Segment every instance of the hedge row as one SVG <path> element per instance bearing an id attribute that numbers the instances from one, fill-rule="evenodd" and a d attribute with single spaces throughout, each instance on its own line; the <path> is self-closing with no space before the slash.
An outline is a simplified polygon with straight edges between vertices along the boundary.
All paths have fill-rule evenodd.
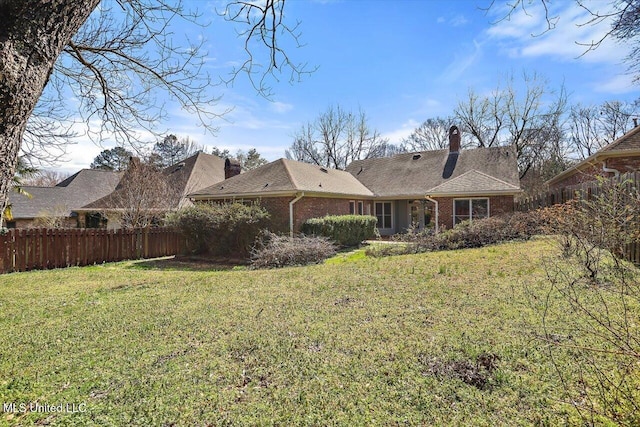
<path id="1" fill-rule="evenodd" d="M 303 234 L 310 236 L 321 236 L 326 237 L 338 244 L 342 246 L 354 246 L 359 244 L 363 241 L 374 237 L 376 232 L 376 227 L 377 221 L 376 217 L 359 215 L 341 215 L 337 216 L 328 216 L 309 219 L 303 223 L 301 230 Z"/>
<path id="2" fill-rule="evenodd" d="M 239 203 L 224 203 L 211 205 L 201 204 L 183 209 L 170 215 L 167 219 L 168 224 L 177 227 L 186 238 L 188 252 L 194 254 L 202 254 L 207 253 L 212 255 L 248 257 L 258 234 L 270 224 L 270 214 L 258 204 L 247 205 Z"/>

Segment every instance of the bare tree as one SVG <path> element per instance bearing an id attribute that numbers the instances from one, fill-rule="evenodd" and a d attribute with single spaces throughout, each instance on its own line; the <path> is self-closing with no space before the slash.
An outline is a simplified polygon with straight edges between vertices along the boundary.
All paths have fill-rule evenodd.
<path id="1" fill-rule="evenodd" d="M 314 121 L 303 125 L 294 137 L 294 142 L 285 153 L 287 158 L 337 169 L 344 169 L 351 161 L 374 157 L 380 157 L 389 151 L 388 140 L 381 137 L 377 130 L 373 130 L 369 127 L 366 114 L 361 110 L 357 114 L 345 111 L 339 105 L 335 107 L 331 106 Z"/>
<path id="2" fill-rule="evenodd" d="M 549 224 L 563 255 L 551 257 L 544 262 L 549 285 L 545 296 L 534 304 L 541 309 L 541 337 L 547 346 L 549 356 L 562 383 L 567 400 L 574 406 L 582 418 L 584 425 L 637 425 L 640 421 L 640 403 L 637 398 L 637 383 L 640 359 L 640 333 L 637 324 L 640 295 L 640 278 L 637 267 L 621 259 L 629 245 L 640 240 L 640 193 L 632 181 L 602 180 L 588 197 L 546 209 L 542 214 Z M 570 351 L 571 357 L 559 362 L 557 354 Z"/>
<path id="3" fill-rule="evenodd" d="M 199 117 L 203 125 L 211 129 L 211 119 L 224 112 L 213 112 L 212 107 L 217 98 L 209 93 L 210 79 L 204 71 L 201 43 L 177 46 L 173 44 L 170 26 L 173 21 L 182 20 L 197 24 L 201 22 L 199 13 L 185 10 L 180 1 L 158 0 L 138 0 L 107 2 L 96 0 L 5 0 L 0 2 L 0 144 L 0 212 L 4 212 L 10 183 L 21 147 L 41 155 L 51 146 L 61 146 L 73 133 L 71 117 L 66 111 L 79 112 L 86 125 L 85 130 L 97 139 L 107 136 L 119 143 L 135 144 L 140 138 L 136 130 L 144 129 L 156 133 L 158 124 L 166 115 L 164 104 L 156 100 L 156 88 L 167 93 L 189 112 Z M 257 69 L 253 65 L 252 48 L 263 46 L 269 53 L 263 72 L 269 74 L 281 73 L 288 66 L 295 77 L 299 71 L 277 43 L 279 37 L 290 34 L 297 40 L 299 34 L 289 30 L 283 17 L 285 0 L 270 0 L 259 6 L 246 2 L 233 2 L 229 5 L 239 7 L 238 14 L 228 14 L 227 19 L 250 28 L 244 35 L 250 59 L 240 71 L 247 72 L 255 80 Z M 79 107 L 67 103 L 69 90 L 80 103 Z M 266 91 L 265 84 L 256 87 Z M 267 78 L 263 73 L 261 82 Z"/>
<path id="4" fill-rule="evenodd" d="M 37 171 L 34 175 L 22 180 L 23 185 L 28 186 L 51 187 L 55 186 L 62 181 L 70 176 L 70 174 L 58 171 L 45 169 Z"/>
<path id="5" fill-rule="evenodd" d="M 122 228 L 146 227 L 157 225 L 167 212 L 177 207 L 177 202 L 180 196 L 175 187 L 171 185 L 164 174 L 152 165 L 144 164 L 134 157 L 114 192 L 102 200 L 102 207 L 110 220 L 119 222 Z"/>
<path id="6" fill-rule="evenodd" d="M 564 136 L 562 119 L 566 107 L 567 97 L 563 87 L 557 92 L 548 87 L 546 79 L 537 74 L 523 72 L 525 91 L 521 94 L 516 88 L 516 83 L 513 75 L 508 77 L 504 86 L 498 86 L 490 96 L 481 97 L 472 90 L 469 91 L 467 100 L 459 103 L 455 112 L 456 119 L 460 122 L 462 131 L 470 135 L 473 145 L 484 147 L 514 145 L 517 153 L 520 175 L 522 179 L 533 166 L 540 163 L 549 153 L 549 148 L 554 149 Z"/>
<path id="7" fill-rule="evenodd" d="M 571 107 L 568 119 L 568 128 L 573 154 L 580 159 L 584 159 L 594 154 L 599 150 L 621 136 L 633 127 L 632 119 L 637 113 L 637 107 L 633 104 L 616 101 L 608 101 L 599 106 L 584 106 L 579 104 Z"/>
<path id="8" fill-rule="evenodd" d="M 449 129 L 456 119 L 450 117 L 436 117 L 427 119 L 414 130 L 409 137 L 403 139 L 401 147 L 404 151 L 413 152 L 435 150 L 447 148 L 449 144 Z"/>
<path id="9" fill-rule="evenodd" d="M 635 82 L 640 81 L 640 30 L 640 0 L 616 0 L 609 2 L 605 5 L 599 2 L 590 3 L 583 0 L 574 0 L 577 5 L 588 13 L 588 17 L 577 25 L 581 26 L 596 25 L 603 23 L 609 23 L 609 30 L 604 32 L 602 36 L 594 40 L 575 40 L 574 42 L 585 48 L 583 55 L 600 47 L 606 39 L 613 38 L 628 44 L 632 48 L 626 59 L 629 71 L 635 75 Z M 500 5 L 504 6 L 505 11 L 497 21 L 509 20 L 517 13 L 521 11 L 528 16 L 530 8 L 541 7 L 544 12 L 546 24 L 546 29 L 540 34 L 533 34 L 534 37 L 539 36 L 549 31 L 556 29 L 560 17 L 550 10 L 550 0 L 492 0 L 490 4 L 485 10 L 495 9 Z"/>
<path id="10" fill-rule="evenodd" d="M 228 84 L 233 83 L 239 73 L 246 73 L 249 77 L 251 83 L 258 93 L 269 98 L 273 93 L 266 76 L 277 77 L 288 71 L 289 73 L 287 79 L 291 83 L 300 79 L 303 75 L 311 73 L 318 68 L 309 69 L 307 63 L 294 63 L 285 50 L 281 46 L 280 40 L 284 38 L 292 41 L 295 47 L 301 47 L 300 39 L 301 35 L 299 21 L 291 25 L 284 21 L 284 10 L 285 0 L 268 0 L 260 2 L 241 0 L 229 2 L 223 11 L 219 12 L 226 20 L 243 24 L 244 30 L 240 31 L 239 36 L 245 40 L 244 47 L 248 58 L 239 66 L 233 70 L 230 77 L 223 81 Z M 257 43 L 268 48 L 260 52 L 252 48 L 252 43 Z"/>

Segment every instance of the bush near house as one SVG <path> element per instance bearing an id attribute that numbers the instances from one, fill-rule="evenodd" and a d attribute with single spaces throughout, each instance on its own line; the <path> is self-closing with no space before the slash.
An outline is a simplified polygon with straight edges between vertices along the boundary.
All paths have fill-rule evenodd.
<path id="1" fill-rule="evenodd" d="M 443 250 L 450 250 L 482 247 L 488 245 L 513 240 L 528 240 L 531 236 L 543 233 L 543 222 L 537 211 L 524 213 L 518 212 L 472 221 L 466 221 L 457 225 L 453 229 L 447 230 L 439 234 L 435 234 L 430 230 L 423 233 L 409 233 L 397 236 L 396 240 L 407 243 L 405 245 L 381 246 L 374 246 L 367 249 L 367 255 L 376 256 L 383 256 Z"/>
<path id="2" fill-rule="evenodd" d="M 342 246 L 354 246 L 359 244 L 363 241 L 375 236 L 377 219 L 373 216 L 353 215 L 335 215 L 308 219 L 302 226 L 302 233 L 306 235 L 315 236 L 324 236 Z"/>
<path id="3" fill-rule="evenodd" d="M 282 236 L 267 231 L 263 235 L 261 240 L 252 251 L 252 267 L 257 268 L 276 268 L 290 266 L 314 264 L 318 264 L 336 254 L 336 246 L 326 237 L 310 237 L 302 235 L 298 237 Z"/>
<path id="4" fill-rule="evenodd" d="M 205 254 L 221 256 L 235 256 L 248 257 L 252 246 L 261 231 L 269 226 L 270 214 L 257 203 L 249 205 L 238 203 L 226 203 L 224 204 L 206 205 L 204 204 L 186 208 L 170 215 L 167 219 L 168 224 L 178 228 L 186 238 L 187 246 L 187 252 L 191 254 Z"/>

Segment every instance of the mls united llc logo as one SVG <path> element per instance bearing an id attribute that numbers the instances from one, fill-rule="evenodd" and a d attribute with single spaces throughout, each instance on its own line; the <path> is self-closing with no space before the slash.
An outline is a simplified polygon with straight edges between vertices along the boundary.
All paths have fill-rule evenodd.
<path id="1" fill-rule="evenodd" d="M 24 413 L 28 412 L 49 413 L 76 413 L 87 412 L 86 403 L 82 403 L 78 404 L 74 403 L 45 404 L 41 404 L 37 402 L 21 403 L 11 402 L 13 403 L 3 403 L 2 408 L 4 413 Z"/>

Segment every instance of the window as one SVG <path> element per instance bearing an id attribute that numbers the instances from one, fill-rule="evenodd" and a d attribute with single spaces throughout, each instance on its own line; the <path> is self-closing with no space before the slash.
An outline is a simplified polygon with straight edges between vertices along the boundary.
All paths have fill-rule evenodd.
<path id="1" fill-rule="evenodd" d="M 375 202 L 375 213 L 377 220 L 377 224 L 378 228 L 388 229 L 392 229 L 392 212 L 391 210 L 392 206 L 391 202 Z"/>
<path id="2" fill-rule="evenodd" d="M 354 215 L 355 213 L 355 201 L 349 201 L 349 214 Z"/>
<path id="3" fill-rule="evenodd" d="M 364 213 L 364 205 L 363 201 L 358 201 L 358 215 L 363 215 Z"/>
<path id="4" fill-rule="evenodd" d="M 467 220 L 473 221 L 475 219 L 489 218 L 489 199 L 458 199 L 454 201 L 454 225 Z"/>

